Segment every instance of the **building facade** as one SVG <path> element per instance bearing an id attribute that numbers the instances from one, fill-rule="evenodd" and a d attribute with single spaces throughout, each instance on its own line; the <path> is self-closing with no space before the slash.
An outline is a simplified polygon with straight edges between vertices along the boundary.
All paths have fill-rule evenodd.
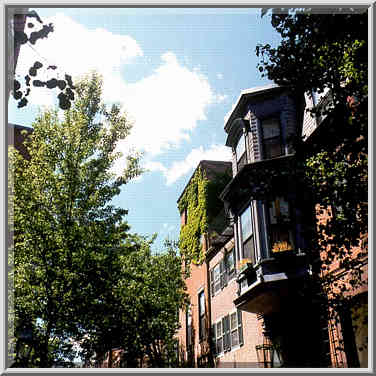
<path id="1" fill-rule="evenodd" d="M 193 265 L 187 283 L 188 291 L 192 304 L 190 310 L 180 312 L 181 329 L 178 335 L 181 348 L 190 349 L 180 353 L 189 360 L 188 366 L 241 367 L 367 367 L 367 353 L 364 349 L 367 327 L 364 323 L 367 317 L 367 258 L 363 255 L 361 266 L 365 282 L 362 288 L 352 293 L 360 304 L 340 313 L 337 320 L 327 313 L 328 287 L 313 282 L 312 271 L 321 262 L 312 254 L 309 231 L 316 227 L 316 221 L 323 221 L 328 212 L 318 211 L 309 193 L 295 178 L 298 162 L 294 147 L 294 137 L 304 136 L 307 147 L 325 135 L 320 129 L 324 129 L 326 118 L 312 118 L 304 109 L 315 104 L 308 98 L 297 96 L 286 88 L 271 85 L 266 87 L 244 90 L 225 121 L 226 145 L 232 149 L 232 178 L 219 195 L 225 210 L 219 214 L 226 220 L 221 232 L 200 234 L 206 238 L 202 243 L 203 261 L 197 265 Z M 331 280 L 331 288 L 336 285 L 336 279 L 347 279 L 345 270 L 333 264 L 330 270 L 337 277 Z M 210 325 L 210 337 L 201 335 L 204 319 L 206 331 Z M 355 255 L 363 250 L 365 240 L 361 240 Z M 186 222 L 186 213 L 182 211 L 182 228 Z M 363 320 L 363 324 L 356 325 L 355 320 Z M 326 250 L 321 251 L 322 258 Z"/>

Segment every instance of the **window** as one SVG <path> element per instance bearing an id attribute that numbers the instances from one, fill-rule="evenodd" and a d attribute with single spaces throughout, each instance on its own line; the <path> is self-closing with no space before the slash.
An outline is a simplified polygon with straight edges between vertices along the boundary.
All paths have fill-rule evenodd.
<path id="1" fill-rule="evenodd" d="M 264 159 L 268 159 L 280 156 L 284 154 L 283 152 L 281 138 L 281 133 L 279 121 L 277 118 L 269 118 L 271 119 L 266 119 L 261 122 L 261 124 L 263 135 L 263 139 Z"/>
<path id="2" fill-rule="evenodd" d="M 237 162 L 238 170 L 246 163 L 246 153 L 245 138 L 244 134 L 242 134 L 238 141 L 236 148 L 236 158 Z"/>
<path id="3" fill-rule="evenodd" d="M 191 307 L 190 305 L 187 309 L 186 314 L 186 336 L 187 348 L 188 352 L 189 352 L 193 343 L 193 339 L 192 336 L 193 335 L 192 328 L 192 314 Z"/>
<path id="4" fill-rule="evenodd" d="M 223 345 L 222 328 L 222 321 L 219 321 L 216 325 L 216 353 L 219 354 L 223 352 Z"/>
<path id="5" fill-rule="evenodd" d="M 198 306 L 199 310 L 199 336 L 200 340 L 204 339 L 206 334 L 205 319 L 205 296 L 204 291 L 201 291 L 199 294 L 198 298 L 199 304 Z"/>
<path id="6" fill-rule="evenodd" d="M 230 252 L 226 253 L 225 258 L 225 266 L 227 274 L 227 279 L 230 280 L 234 275 L 235 277 L 235 248 L 233 248 Z"/>
<path id="7" fill-rule="evenodd" d="M 230 322 L 231 338 L 231 342 L 232 346 L 237 346 L 239 343 L 238 321 L 236 311 L 230 315 Z"/>
<path id="8" fill-rule="evenodd" d="M 213 335 L 212 337 L 215 350 L 217 355 L 223 352 L 230 351 L 235 348 L 239 346 L 243 345 L 242 316 L 241 311 L 237 311 L 232 313 L 225 316 L 220 320 L 212 326 L 212 331 Z"/>
<path id="9" fill-rule="evenodd" d="M 210 276 L 211 296 L 214 296 L 217 292 L 226 287 L 229 280 L 234 277 L 236 273 L 235 266 L 235 249 L 233 248 L 230 252 L 226 253 L 224 257 L 214 268 L 210 270 Z"/>
<path id="10" fill-rule="evenodd" d="M 240 219 L 241 234 L 242 256 L 243 259 L 250 259 L 252 263 L 255 263 L 255 256 L 254 241 L 252 221 L 251 207 L 250 206 L 241 214 Z"/>
<path id="11" fill-rule="evenodd" d="M 221 289 L 220 272 L 220 264 L 217 264 L 210 272 L 211 291 L 212 296 L 213 296 Z"/>
<path id="12" fill-rule="evenodd" d="M 293 237 L 290 216 L 290 209 L 289 204 L 283 197 L 278 197 L 269 203 L 269 211 L 270 235 L 271 248 L 272 252 L 276 252 L 288 250 L 292 250 L 294 247 Z"/>

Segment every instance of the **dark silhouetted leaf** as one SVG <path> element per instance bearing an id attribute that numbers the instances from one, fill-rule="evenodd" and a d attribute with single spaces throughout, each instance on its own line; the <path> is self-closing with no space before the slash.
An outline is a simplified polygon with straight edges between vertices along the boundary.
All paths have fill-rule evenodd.
<path id="1" fill-rule="evenodd" d="M 63 80 L 58 80 L 57 82 L 57 86 L 58 86 L 60 90 L 64 90 L 66 86 L 66 82 Z"/>
<path id="2" fill-rule="evenodd" d="M 25 97 L 23 98 L 19 101 L 19 102 L 17 106 L 19 108 L 25 107 L 27 105 L 28 101 Z"/>
<path id="3" fill-rule="evenodd" d="M 36 69 L 39 69 L 44 66 L 43 65 L 41 62 L 37 61 L 35 62 L 33 67 Z"/>
<path id="4" fill-rule="evenodd" d="M 29 69 L 29 75 L 32 76 L 36 76 L 37 74 L 37 70 L 33 67 Z"/>
<path id="5" fill-rule="evenodd" d="M 33 80 L 33 86 L 37 87 L 41 87 L 45 86 L 45 82 L 38 80 Z"/>
<path id="6" fill-rule="evenodd" d="M 46 84 L 47 88 L 52 89 L 52 88 L 56 88 L 57 86 L 57 80 L 54 78 L 51 79 L 46 82 Z"/>
<path id="7" fill-rule="evenodd" d="M 14 99 L 19 100 L 22 96 L 22 92 L 20 91 L 15 91 L 13 94 Z"/>
<path id="8" fill-rule="evenodd" d="M 14 80 L 14 91 L 15 91 L 19 90 L 21 86 L 18 80 Z"/>

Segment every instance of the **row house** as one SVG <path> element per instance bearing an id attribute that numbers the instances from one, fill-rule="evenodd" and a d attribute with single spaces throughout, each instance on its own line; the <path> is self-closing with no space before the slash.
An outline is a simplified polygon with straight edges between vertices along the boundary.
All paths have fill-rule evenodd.
<path id="1" fill-rule="evenodd" d="M 304 135 L 308 144 L 314 140 L 326 119 L 313 119 L 303 110 L 312 104 L 309 97 L 297 96 L 288 89 L 274 85 L 244 90 L 225 121 L 226 145 L 232 149 L 232 177 L 219 195 L 225 210 L 218 213 L 224 221 L 221 232 L 198 234 L 206 240 L 201 242 L 205 256 L 200 264 L 192 266 L 187 285 L 192 306 L 186 311 L 180 313 L 181 330 L 178 334 L 182 358 L 189 361 L 187 366 L 232 367 L 322 367 L 359 365 L 359 362 L 336 363 L 334 354 L 342 329 L 338 326 L 334 329 L 330 327 L 325 307 L 318 297 L 323 295 L 312 283 L 312 268 L 319 260 L 313 259 L 310 250 L 310 230 L 316 226 L 315 206 L 308 192 L 294 177 L 298 164 L 293 145 L 294 137 Z M 346 347 L 352 351 L 352 357 L 356 356 L 356 339 L 360 340 L 365 330 L 363 326 L 352 337 L 354 344 Z M 183 209 L 182 214 L 182 228 L 188 219 Z M 211 336 L 202 336 L 204 326 Z"/>

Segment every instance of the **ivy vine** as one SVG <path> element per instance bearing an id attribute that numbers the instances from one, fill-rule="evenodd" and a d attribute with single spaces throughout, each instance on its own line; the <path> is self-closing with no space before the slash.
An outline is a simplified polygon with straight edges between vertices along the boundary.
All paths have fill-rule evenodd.
<path id="1" fill-rule="evenodd" d="M 210 223 L 223 207 L 223 203 L 218 197 L 220 193 L 231 178 L 229 171 L 214 174 L 214 178 L 210 180 L 207 177 L 205 172 L 199 167 L 193 176 L 178 204 L 178 208 L 180 213 L 186 210 L 187 216 L 185 225 L 181 228 L 179 244 L 181 253 L 184 257 L 187 263 L 201 264 L 205 258 L 205 254 L 201 242 L 202 235 L 208 232 Z"/>
<path id="2" fill-rule="evenodd" d="M 186 224 L 182 226 L 180 234 L 179 245 L 181 254 L 182 254 L 187 262 L 191 261 L 195 264 L 201 264 L 204 260 L 205 255 L 200 243 L 201 236 L 208 230 L 207 203 L 207 192 L 208 182 L 209 182 L 201 168 L 199 167 L 192 178 L 190 182 L 178 204 L 178 207 L 181 214 L 184 210 L 187 213 Z"/>

